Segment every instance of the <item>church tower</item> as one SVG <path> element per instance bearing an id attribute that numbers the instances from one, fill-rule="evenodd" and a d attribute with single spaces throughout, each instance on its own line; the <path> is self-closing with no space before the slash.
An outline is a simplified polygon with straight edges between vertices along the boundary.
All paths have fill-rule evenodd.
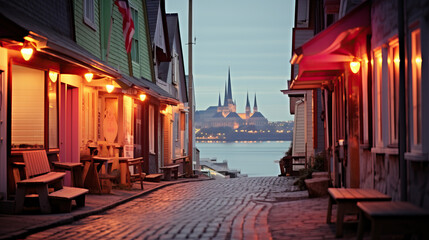
<path id="1" fill-rule="evenodd" d="M 227 105 L 230 112 L 236 112 L 236 106 L 233 100 L 232 95 L 231 79 L 230 74 L 230 68 L 228 68 L 228 82 L 227 99 Z"/>
<path id="2" fill-rule="evenodd" d="M 250 117 L 251 113 L 250 103 L 249 100 L 248 91 L 247 93 L 247 98 L 245 112 L 246 119 L 247 121 Z"/>
<path id="3" fill-rule="evenodd" d="M 254 114 L 256 112 L 258 112 L 257 102 L 256 98 L 256 94 L 255 92 L 254 101 L 254 105 L 253 110 Z"/>

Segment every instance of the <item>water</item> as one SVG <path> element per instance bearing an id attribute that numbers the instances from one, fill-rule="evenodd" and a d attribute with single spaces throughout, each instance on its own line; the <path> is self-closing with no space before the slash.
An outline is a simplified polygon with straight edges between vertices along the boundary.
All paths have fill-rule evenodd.
<path id="1" fill-rule="evenodd" d="M 290 146 L 290 141 L 272 141 L 268 142 L 258 142 L 246 143 L 242 142 L 232 143 L 196 143 L 196 147 L 200 150 L 200 158 L 217 158 L 218 163 L 227 159 L 229 168 L 240 170 L 242 174 L 248 174 L 249 177 L 264 176 L 277 176 L 280 172 L 279 165 L 277 161 L 282 158 Z"/>

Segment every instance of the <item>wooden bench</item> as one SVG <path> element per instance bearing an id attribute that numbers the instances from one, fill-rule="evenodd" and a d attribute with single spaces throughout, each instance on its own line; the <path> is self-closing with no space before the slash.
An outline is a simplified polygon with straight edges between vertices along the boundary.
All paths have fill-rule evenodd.
<path id="1" fill-rule="evenodd" d="M 173 174 L 174 179 L 178 179 L 178 174 L 179 166 L 181 165 L 177 164 L 173 164 L 175 165 L 170 165 L 162 167 L 159 168 L 163 171 L 164 176 L 164 180 L 168 181 L 171 180 L 171 175 Z"/>
<path id="2" fill-rule="evenodd" d="M 63 213 L 67 212 L 71 212 L 72 208 L 72 200 L 74 200 L 75 201 L 77 206 L 80 207 L 84 207 L 85 205 L 85 196 L 88 191 L 87 189 L 71 187 L 63 187 L 63 188 L 57 191 L 50 193 L 49 196 L 50 202 L 54 211 L 56 210 Z"/>
<path id="3" fill-rule="evenodd" d="M 150 174 L 145 176 L 145 181 L 154 182 L 160 182 L 163 175 L 164 174 Z"/>
<path id="4" fill-rule="evenodd" d="M 34 193 L 38 195 L 40 209 L 42 213 L 51 213 L 51 208 L 48 197 L 48 190 L 49 186 L 53 187 L 54 191 L 62 188 L 62 183 L 65 173 L 59 172 L 50 172 L 43 175 L 23 180 L 17 182 L 17 187 L 15 200 L 16 200 L 15 212 L 19 213 L 23 212 L 25 199 L 27 194 L 30 195 Z"/>
<path id="5" fill-rule="evenodd" d="M 51 172 L 48 158 L 44 150 L 39 150 L 37 151 L 30 151 L 22 153 L 25 165 L 25 171 L 27 179 L 23 180 L 17 182 L 16 201 L 15 211 L 19 213 L 23 211 L 26 195 L 36 193 L 38 197 L 40 209 L 42 213 L 51 213 L 51 207 L 49 199 L 49 187 L 53 188 L 54 192 L 63 189 L 63 179 L 66 173 L 62 172 Z M 63 195 L 68 196 L 68 191 L 57 192 L 55 196 L 59 197 Z M 87 190 L 83 191 L 77 191 L 77 187 L 75 192 L 78 192 L 82 195 L 86 194 Z"/>
<path id="6" fill-rule="evenodd" d="M 358 202 L 357 206 L 359 210 L 359 214 L 358 239 L 362 239 L 365 225 L 369 222 L 371 223 L 371 239 L 379 239 L 380 235 L 385 234 L 389 234 L 420 235 L 421 239 L 429 239 L 429 211 L 423 209 L 407 202 Z"/>
<path id="7" fill-rule="evenodd" d="M 336 237 L 341 237 L 343 234 L 343 230 L 344 216 L 347 214 L 358 214 L 358 210 L 356 204 L 361 201 L 390 201 L 391 197 L 372 189 L 343 188 L 328 188 L 329 197 L 328 208 L 326 223 L 331 223 L 332 207 L 333 203 L 338 205 L 337 210 L 336 233 Z"/>
<path id="8" fill-rule="evenodd" d="M 179 164 L 178 178 L 179 177 L 181 177 L 185 175 L 185 167 L 188 162 L 188 156 L 183 156 L 181 157 L 177 157 L 179 158 L 172 159 L 173 164 Z"/>

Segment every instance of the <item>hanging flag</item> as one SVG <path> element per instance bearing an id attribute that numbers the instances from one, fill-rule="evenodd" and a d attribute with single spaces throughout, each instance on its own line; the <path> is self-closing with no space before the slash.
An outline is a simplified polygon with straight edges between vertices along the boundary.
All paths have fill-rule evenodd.
<path id="1" fill-rule="evenodd" d="M 132 38 L 135 31 L 134 26 L 134 25 L 131 14 L 131 10 L 129 6 L 128 0 L 116 0 L 115 3 L 118 7 L 119 12 L 122 14 L 123 20 L 123 31 L 125 43 L 125 48 L 128 54 L 131 50 Z"/>

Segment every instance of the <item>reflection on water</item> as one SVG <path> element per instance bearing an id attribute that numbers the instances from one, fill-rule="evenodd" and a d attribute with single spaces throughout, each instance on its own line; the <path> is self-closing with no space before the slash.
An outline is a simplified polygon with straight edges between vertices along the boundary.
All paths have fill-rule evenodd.
<path id="1" fill-rule="evenodd" d="M 200 158 L 217 158 L 217 161 L 227 160 L 230 169 L 240 169 L 242 174 L 248 174 L 249 177 L 264 176 L 277 176 L 280 172 L 278 162 L 284 155 L 285 152 L 289 149 L 290 141 L 269 141 L 265 142 L 244 142 L 222 143 L 196 143 L 196 147 L 200 150 Z"/>

